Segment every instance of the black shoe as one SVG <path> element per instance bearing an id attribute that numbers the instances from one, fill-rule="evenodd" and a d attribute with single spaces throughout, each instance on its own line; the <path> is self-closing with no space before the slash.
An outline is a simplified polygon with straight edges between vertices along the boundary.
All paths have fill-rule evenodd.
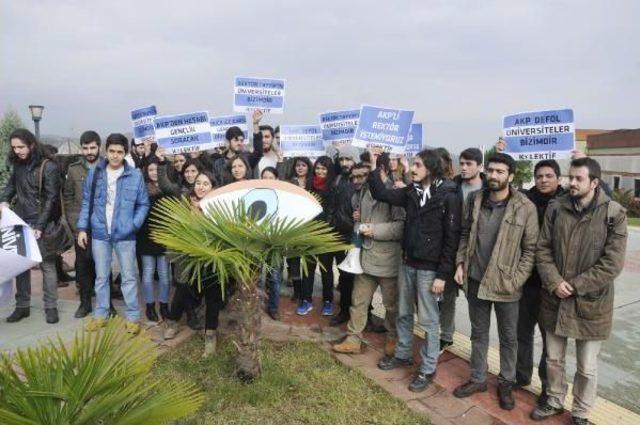
<path id="1" fill-rule="evenodd" d="M 537 405 L 539 406 L 543 406 L 547 404 L 548 400 L 548 395 L 545 388 L 543 388 L 537 400 Z"/>
<path id="2" fill-rule="evenodd" d="M 70 275 L 67 273 L 61 273 L 63 274 L 59 274 L 58 277 L 59 282 L 66 283 L 70 282 L 75 280 L 75 277 Z M 67 286 L 69 285 L 64 285 Z"/>
<path id="3" fill-rule="evenodd" d="M 118 312 L 117 311 L 113 305 L 110 305 L 108 317 L 109 315 L 109 318 L 114 318 L 118 316 Z"/>
<path id="4" fill-rule="evenodd" d="M 530 418 L 534 421 L 541 421 L 553 416 L 560 415 L 565 411 L 563 409 L 554 407 L 547 403 L 543 405 L 538 406 L 530 415 Z"/>
<path id="5" fill-rule="evenodd" d="M 368 316 L 367 323 L 365 329 L 366 332 L 377 333 L 383 333 L 387 332 L 387 330 L 383 323 L 377 322 L 378 319 L 374 318 L 373 315 L 369 314 Z"/>
<path id="6" fill-rule="evenodd" d="M 453 345 L 453 343 L 452 341 L 448 341 L 441 339 L 440 340 L 440 354 L 441 354 L 445 351 L 447 347 L 449 347 Z"/>
<path id="7" fill-rule="evenodd" d="M 499 383 L 498 386 L 498 391 L 497 391 L 499 399 L 499 404 L 502 409 L 507 410 L 512 410 L 515 406 L 515 401 L 513 397 L 513 385 L 509 383 Z"/>
<path id="8" fill-rule="evenodd" d="M 30 308 L 16 308 L 12 314 L 5 319 L 9 323 L 14 323 L 19 321 L 30 316 Z"/>
<path id="9" fill-rule="evenodd" d="M 168 320 L 169 316 L 169 310 L 168 303 L 160 303 L 160 315 L 163 321 L 164 321 Z"/>
<path id="10" fill-rule="evenodd" d="M 465 398 L 470 396 L 474 394 L 474 393 L 483 392 L 487 391 L 487 386 L 486 382 L 484 383 L 477 383 L 472 381 L 468 381 L 467 383 L 461 385 L 455 389 L 453 393 L 455 397 L 460 398 Z"/>
<path id="11" fill-rule="evenodd" d="M 338 326 L 349 321 L 350 318 L 348 314 L 343 314 L 341 311 L 339 314 L 333 317 L 330 321 L 330 326 Z"/>
<path id="12" fill-rule="evenodd" d="M 589 423 L 588 419 L 585 418 L 581 418 L 573 416 L 571 418 L 571 424 L 574 425 L 589 425 Z"/>
<path id="13" fill-rule="evenodd" d="M 271 319 L 275 321 L 278 321 L 282 318 L 277 310 L 273 311 L 269 310 L 271 311 L 268 311 L 268 314 Z"/>
<path id="14" fill-rule="evenodd" d="M 50 324 L 53 324 L 59 322 L 59 319 L 58 312 L 57 308 L 48 308 L 46 309 L 45 310 L 46 322 Z"/>
<path id="15" fill-rule="evenodd" d="M 158 317 L 155 307 L 155 303 L 147 303 L 146 306 L 146 316 L 148 320 L 152 322 L 156 322 L 159 320 Z"/>
<path id="16" fill-rule="evenodd" d="M 413 392 L 420 392 L 424 391 L 433 380 L 435 375 L 435 371 L 434 373 L 430 374 L 419 373 L 415 375 L 413 379 L 408 387 L 409 390 Z"/>
<path id="17" fill-rule="evenodd" d="M 407 359 L 400 359 L 394 356 L 384 356 L 378 363 L 378 368 L 382 370 L 391 370 L 400 367 L 404 367 L 413 365 L 413 360 L 411 358 Z"/>
<path id="18" fill-rule="evenodd" d="M 75 318 L 83 318 L 90 314 L 92 311 L 91 301 L 87 302 L 81 301 L 80 305 L 74 315 Z"/>

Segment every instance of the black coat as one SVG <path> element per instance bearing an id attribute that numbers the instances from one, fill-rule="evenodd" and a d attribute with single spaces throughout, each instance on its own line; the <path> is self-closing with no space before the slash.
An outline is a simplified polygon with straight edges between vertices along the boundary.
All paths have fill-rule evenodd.
<path id="1" fill-rule="evenodd" d="M 28 224 L 34 228 L 43 231 L 48 222 L 59 222 L 61 215 L 60 199 L 61 179 L 59 167 L 53 160 L 49 160 L 44 167 L 41 192 L 39 196 L 39 185 L 40 171 L 43 159 L 39 158 L 33 158 L 29 163 L 17 163 L 13 165 L 12 173 L 3 193 L 0 198 L 0 202 L 5 202 L 9 203 L 15 198 L 14 212 Z"/>
<path id="2" fill-rule="evenodd" d="M 402 206 L 407 210 L 402 243 L 404 261 L 416 268 L 436 271 L 436 278 L 444 280 L 451 279 L 455 271 L 455 261 L 461 229 L 461 216 L 462 204 L 457 192 L 457 185 L 450 180 L 441 180 L 431 185 L 430 190 L 431 196 L 421 208 L 420 203 L 420 196 L 413 184 L 400 189 L 387 189 L 379 176 L 379 169 L 369 175 L 368 181 L 371 192 L 374 199 L 396 206 Z"/>
<path id="3" fill-rule="evenodd" d="M 338 176 L 332 185 L 328 203 L 328 219 L 330 224 L 347 240 L 351 239 L 354 227 L 352 199 L 354 192 L 354 188 L 353 184 L 349 179 L 348 175 L 343 174 Z"/>
<path id="4" fill-rule="evenodd" d="M 144 223 L 136 235 L 136 242 L 137 254 L 142 255 L 157 256 L 166 254 L 166 247 L 156 242 L 151 238 L 150 219 L 154 213 L 154 206 L 165 196 L 161 193 L 149 196 L 150 204 L 149 214 Z"/>

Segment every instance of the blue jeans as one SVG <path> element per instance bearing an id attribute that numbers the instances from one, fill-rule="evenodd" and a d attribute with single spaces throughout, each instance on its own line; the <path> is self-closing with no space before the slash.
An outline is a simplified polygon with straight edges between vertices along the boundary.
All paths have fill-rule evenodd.
<path id="1" fill-rule="evenodd" d="M 418 309 L 418 323 L 426 332 L 425 341 L 420 350 L 420 354 L 422 361 L 420 368 L 421 373 L 430 374 L 435 372 L 439 353 L 439 310 L 437 298 L 431 291 L 436 272 L 416 269 L 405 264 L 401 264 L 398 279 L 399 277 L 399 312 L 396 326 L 398 335 L 395 356 L 400 359 L 408 359 L 412 357 L 412 349 L 414 321 L 414 306 L 417 301 Z"/>
<path id="2" fill-rule="evenodd" d="M 140 317 L 137 289 L 136 241 L 132 240 L 113 242 L 109 240 L 102 240 L 92 239 L 92 252 L 94 260 L 96 273 L 95 291 L 96 297 L 96 306 L 94 316 L 96 318 L 107 318 L 109 310 L 110 300 L 110 291 L 109 278 L 111 271 L 112 251 L 115 251 L 121 271 L 121 289 L 124 299 L 126 305 L 125 316 L 128 321 L 137 321 Z"/>
<path id="3" fill-rule="evenodd" d="M 145 303 L 150 304 L 155 302 L 153 283 L 154 283 L 154 273 L 157 269 L 158 275 L 159 295 L 157 300 L 161 303 L 168 303 L 169 299 L 170 284 L 169 281 L 169 267 L 167 259 L 165 255 L 154 256 L 148 255 L 142 255 L 142 281 Z"/>

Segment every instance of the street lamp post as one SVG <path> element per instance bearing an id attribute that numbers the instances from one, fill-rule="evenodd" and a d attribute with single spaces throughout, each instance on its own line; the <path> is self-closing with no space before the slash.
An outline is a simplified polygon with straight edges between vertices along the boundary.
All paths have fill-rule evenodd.
<path id="1" fill-rule="evenodd" d="M 29 105 L 29 107 L 33 121 L 34 121 L 36 139 L 39 141 L 40 139 L 40 132 L 39 123 L 42 118 L 43 110 L 44 110 L 44 106 L 40 105 Z"/>

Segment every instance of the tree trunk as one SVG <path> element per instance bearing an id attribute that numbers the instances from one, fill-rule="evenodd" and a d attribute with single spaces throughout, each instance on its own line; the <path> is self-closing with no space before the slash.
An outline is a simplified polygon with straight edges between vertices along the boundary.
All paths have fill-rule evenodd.
<path id="1" fill-rule="evenodd" d="M 249 382 L 261 374 L 261 362 L 259 350 L 259 343 L 261 323 L 261 316 L 259 287 L 260 275 L 257 275 L 253 280 L 253 282 L 240 284 L 237 290 L 237 303 L 239 310 L 238 326 L 239 330 L 238 338 L 236 345 L 238 352 L 237 361 L 236 359 L 238 369 L 237 374 L 241 380 Z"/>

